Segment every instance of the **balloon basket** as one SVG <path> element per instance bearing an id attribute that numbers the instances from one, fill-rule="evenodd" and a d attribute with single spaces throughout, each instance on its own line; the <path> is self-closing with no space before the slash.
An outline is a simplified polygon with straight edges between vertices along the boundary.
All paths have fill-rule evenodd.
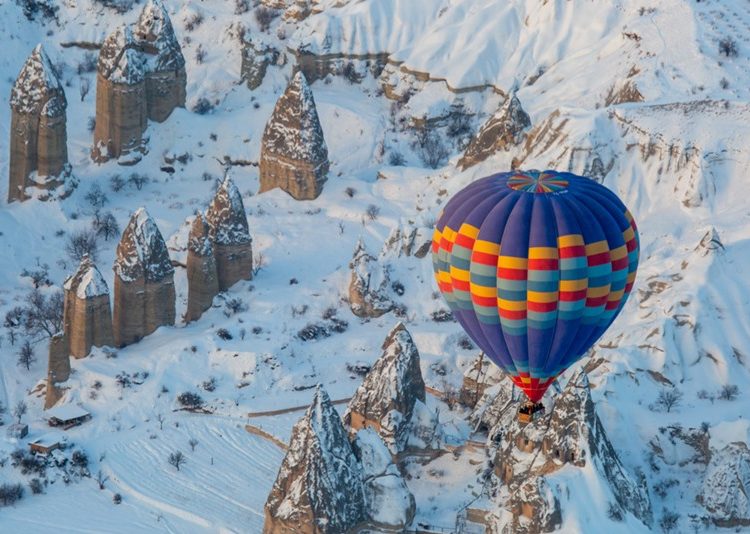
<path id="1" fill-rule="evenodd" d="M 536 403 L 530 402 L 526 402 L 520 406 L 518 412 L 518 421 L 524 424 L 530 423 L 544 415 L 545 411 L 544 405 L 540 402 Z"/>

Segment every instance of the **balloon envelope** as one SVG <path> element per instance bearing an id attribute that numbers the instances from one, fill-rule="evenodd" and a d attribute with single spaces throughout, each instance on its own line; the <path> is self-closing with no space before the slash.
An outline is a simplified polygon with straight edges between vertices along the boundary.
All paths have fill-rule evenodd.
<path id="1" fill-rule="evenodd" d="M 636 224 L 625 206 L 612 191 L 588 178 L 556 171 L 517 171 L 496 174 L 474 182 L 456 194 L 446 205 L 436 225 L 432 245 L 433 266 L 439 288 L 457 320 L 480 348 L 511 377 L 532 402 L 538 402 L 556 377 L 585 354 L 619 314 L 633 287 L 639 258 L 639 241 Z"/>

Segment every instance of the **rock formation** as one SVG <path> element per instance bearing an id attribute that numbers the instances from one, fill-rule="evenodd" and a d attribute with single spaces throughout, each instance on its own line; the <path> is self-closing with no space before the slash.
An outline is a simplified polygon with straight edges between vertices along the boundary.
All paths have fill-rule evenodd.
<path id="1" fill-rule="evenodd" d="M 64 91 L 48 57 L 41 45 L 37 45 L 27 59 L 12 88 L 10 100 L 11 109 L 9 178 L 8 201 L 21 200 L 28 198 L 26 189 L 31 186 L 50 192 L 58 190 L 61 196 L 65 194 L 65 179 L 70 176 L 70 166 L 68 162 L 66 128 L 66 111 L 67 103 Z"/>
<path id="2" fill-rule="evenodd" d="M 279 51 L 271 45 L 266 43 L 261 39 L 256 37 L 245 43 L 242 53 L 241 76 L 249 89 L 253 90 L 259 87 L 262 83 L 269 65 L 275 64 L 278 60 L 280 55 Z"/>
<path id="3" fill-rule="evenodd" d="M 415 501 L 389 451 L 376 432 L 372 429 L 367 428 L 359 431 L 353 444 L 354 451 L 362 466 L 364 479 L 364 493 L 367 517 L 372 525 L 383 531 L 392 531 L 401 532 L 410 524 L 414 517 L 416 508 Z"/>
<path id="4" fill-rule="evenodd" d="M 330 534 L 347 532 L 361 524 L 366 519 L 363 486 L 363 471 L 353 452 L 345 429 L 338 414 L 325 391 L 318 387 L 312 402 L 305 415 L 293 428 L 289 447 L 265 506 L 265 516 L 264 533 Z"/>
<path id="5" fill-rule="evenodd" d="M 82 358 L 88 355 L 93 346 L 114 346 L 109 291 L 106 283 L 101 274 L 90 258 L 86 256 L 82 260 L 75 274 L 69 277 L 64 284 L 64 332 L 69 348 L 69 354 L 77 358 Z"/>
<path id="6" fill-rule="evenodd" d="M 392 230 L 385 242 L 382 250 L 380 254 L 381 258 L 396 258 L 404 256 L 408 257 L 413 256 L 420 259 L 425 257 L 430 250 L 433 229 L 426 227 L 418 227 L 408 223 Z"/>
<path id="7" fill-rule="evenodd" d="M 96 95 L 96 120 L 92 158 L 95 162 L 103 162 L 109 159 L 127 156 L 137 161 L 140 152 L 145 150 L 143 136 L 147 126 L 146 77 L 146 61 L 129 27 L 120 26 L 105 39 L 99 54 Z"/>
<path id="8" fill-rule="evenodd" d="M 380 262 L 366 250 L 364 243 L 359 240 L 352 259 L 349 265 L 351 272 L 348 297 L 351 310 L 357 316 L 363 318 L 377 318 L 393 309 L 394 304 L 390 297 L 391 289 L 391 284 L 388 265 L 384 262 Z"/>
<path id="9" fill-rule="evenodd" d="M 67 343 L 67 339 L 63 333 L 59 333 L 51 337 L 49 348 L 48 359 L 48 373 L 44 409 L 48 409 L 55 405 L 63 396 L 64 390 L 59 384 L 69 380 L 71 369 L 69 355 L 69 348 Z"/>
<path id="10" fill-rule="evenodd" d="M 164 122 L 176 107 L 184 107 L 186 98 L 186 82 L 185 61 L 168 14 L 160 0 L 149 0 L 144 7 L 134 28 L 133 32 L 147 61 L 146 80 L 146 98 L 148 119 L 158 122 Z"/>
<path id="11" fill-rule="evenodd" d="M 511 380 L 505 379 L 487 391 L 472 415 L 472 421 L 481 429 L 488 428 L 489 446 L 496 449 L 494 472 L 499 482 L 507 491 L 498 493 L 500 499 L 506 499 L 502 504 L 514 513 L 514 532 L 520 528 L 519 517 L 524 516 L 524 532 L 548 532 L 559 523 L 559 502 L 555 492 L 555 473 L 566 464 L 582 468 L 590 465 L 595 473 L 609 486 L 619 509 L 629 512 L 648 526 L 652 523 L 651 502 L 642 476 L 635 478 L 626 471 L 607 437 L 592 400 L 586 374 L 581 371 L 570 380 L 564 391 L 556 400 L 550 413 L 526 425 L 519 424 L 516 414 L 521 400 L 513 400 Z M 496 388 L 501 390 L 497 400 L 488 399 L 489 393 Z"/>
<path id="12" fill-rule="evenodd" d="M 459 402 L 465 406 L 473 408 L 483 395 L 486 390 L 501 381 L 505 374 L 483 354 L 474 361 L 472 365 L 464 374 L 461 388 L 459 394 Z"/>
<path id="13" fill-rule="evenodd" d="M 187 311 L 185 317 L 186 322 L 197 320 L 205 311 L 211 307 L 214 297 L 219 293 L 219 287 L 216 260 L 214 256 L 213 246 L 209 236 L 209 228 L 202 215 L 198 214 L 193 221 L 188 241 L 187 271 L 188 287 L 188 298 Z"/>
<path id="14" fill-rule="evenodd" d="M 253 259 L 252 254 L 252 241 L 249 231 L 247 218 L 241 196 L 237 188 L 228 175 L 219 187 L 206 213 L 206 218 L 213 247 L 216 261 L 219 289 L 225 291 L 240 280 L 252 280 Z"/>
<path id="15" fill-rule="evenodd" d="M 729 528 L 750 527 L 750 450 L 745 442 L 735 442 L 727 445 L 722 449 L 714 454 L 707 469 L 701 494 L 699 499 L 710 515 L 715 524 L 720 527 Z"/>
<path id="16" fill-rule="evenodd" d="M 425 403 L 425 386 L 421 374 L 419 353 L 409 333 L 403 324 L 399 323 L 387 336 L 382 346 L 383 352 L 361 384 L 350 401 L 344 417 L 345 423 L 355 430 L 368 427 L 375 429 L 393 454 L 403 452 L 409 444 L 412 419 L 416 403 Z"/>
<path id="17" fill-rule="evenodd" d="M 115 343 L 120 347 L 136 342 L 161 326 L 175 324 L 175 304 L 174 269 L 169 258 L 167 246 L 156 224 L 144 208 L 140 208 L 132 216 L 117 247 L 117 254 L 114 266 L 115 276 L 113 327 Z"/>
<path id="18" fill-rule="evenodd" d="M 278 100 L 273 113 L 265 128 L 262 140 L 260 163 L 260 193 L 279 187 L 298 200 L 309 200 L 317 198 L 322 191 L 329 168 L 328 153 L 313 96 L 304 76 L 301 72 L 297 72 L 284 93 Z"/>
<path id="19" fill-rule="evenodd" d="M 477 135 L 468 146 L 462 158 L 458 161 L 458 166 L 464 170 L 486 159 L 493 154 L 502 150 L 507 150 L 511 147 L 521 143 L 524 133 L 531 125 L 530 117 L 523 109 L 515 93 L 503 105 L 482 127 Z"/>
<path id="20" fill-rule="evenodd" d="M 159 122 L 166 120 L 175 108 L 185 106 L 186 90 L 185 61 L 166 10 L 159 0 L 149 0 L 144 7 L 134 28 L 122 26 L 118 28 L 104 40 L 99 56 L 97 80 L 96 121 L 92 159 L 97 162 L 103 162 L 118 157 L 123 164 L 133 164 L 146 149 L 143 136 L 149 119 Z"/>

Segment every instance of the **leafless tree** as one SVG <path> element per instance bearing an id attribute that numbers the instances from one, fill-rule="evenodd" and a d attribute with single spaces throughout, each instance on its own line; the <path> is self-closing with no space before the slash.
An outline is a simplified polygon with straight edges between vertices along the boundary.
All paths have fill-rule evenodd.
<path id="1" fill-rule="evenodd" d="M 79 89 L 81 101 L 82 103 L 89 92 L 90 88 L 90 82 L 88 78 L 82 77 L 79 80 Z"/>
<path id="2" fill-rule="evenodd" d="M 159 423 L 160 427 L 160 430 L 163 430 L 163 425 L 165 421 L 165 418 L 163 414 L 160 413 L 156 415 L 156 419 Z"/>
<path id="3" fill-rule="evenodd" d="M 171 453 L 168 458 L 168 463 L 174 467 L 175 467 L 177 471 L 180 471 L 180 466 L 184 464 L 186 460 L 182 452 L 178 451 L 177 452 Z"/>
<path id="4" fill-rule="evenodd" d="M 104 475 L 104 474 L 100 469 L 97 473 L 96 480 L 98 484 L 100 490 L 104 490 L 105 488 L 105 483 L 109 478 L 108 476 Z"/>
<path id="5" fill-rule="evenodd" d="M 672 409 L 677 407 L 681 403 L 683 395 L 680 390 L 673 388 L 663 389 L 659 394 L 655 403 L 658 408 L 666 410 L 669 413 Z"/>
<path id="6" fill-rule="evenodd" d="M 13 409 L 13 415 L 17 420 L 19 424 L 22 418 L 27 412 L 27 405 L 24 400 L 19 400 L 16 404 Z"/>
<path id="7" fill-rule="evenodd" d="M 27 371 L 30 370 L 30 367 L 33 362 L 36 361 L 33 348 L 31 344 L 28 340 L 25 340 L 18 353 L 18 364 L 26 367 Z"/>
<path id="8" fill-rule="evenodd" d="M 195 449 L 198 444 L 199 443 L 197 439 L 193 438 L 191 438 L 188 442 L 191 448 L 191 452 L 194 452 Z"/>

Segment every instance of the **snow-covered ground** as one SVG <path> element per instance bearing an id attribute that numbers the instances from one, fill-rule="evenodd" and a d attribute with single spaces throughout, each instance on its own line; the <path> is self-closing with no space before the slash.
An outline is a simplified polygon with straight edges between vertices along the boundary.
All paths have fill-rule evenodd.
<path id="1" fill-rule="evenodd" d="M 393 60 L 379 81 L 369 76 L 357 85 L 338 75 L 311 84 L 331 159 L 330 177 L 319 199 L 299 203 L 278 189 L 258 196 L 258 167 L 234 166 L 230 172 L 243 195 L 259 271 L 254 280 L 237 284 L 198 321 L 186 326 L 179 318 L 186 308 L 187 284 L 184 268 L 175 270 L 178 323 L 108 357 L 100 349 L 84 360 L 75 360 L 66 401 L 82 403 L 94 419 L 67 432 L 70 441 L 89 454 L 90 472 L 109 475 L 102 492 L 92 477 L 65 484 L 62 479 L 0 512 L 0 532 L 185 532 L 260 532 L 265 499 L 284 453 L 276 444 L 243 430 L 250 423 L 286 442 L 299 412 L 249 419 L 246 414 L 308 404 L 315 384 L 322 382 L 333 400 L 350 397 L 362 379 L 347 370 L 347 364 L 374 362 L 383 339 L 398 319 L 391 313 L 368 322 L 357 319 L 342 300 L 349 284 L 348 263 L 359 238 L 376 253 L 392 230 L 405 225 L 430 227 L 448 197 L 476 178 L 504 169 L 518 156 L 526 169 L 551 167 L 583 173 L 597 157 L 609 170 L 603 183 L 618 193 L 636 217 L 641 234 L 642 259 L 636 287 L 622 314 L 591 355 L 606 361 L 590 374 L 598 411 L 625 467 L 646 473 L 657 522 L 666 509 L 681 514 L 678 532 L 689 529 L 688 515 L 706 513 L 696 500 L 704 473 L 650 459 L 648 443 L 667 425 L 698 427 L 707 422 L 713 449 L 750 438 L 746 417 L 750 391 L 750 288 L 745 265 L 750 257 L 750 204 L 747 200 L 750 75 L 750 4 L 745 0 L 634 2 L 463 0 L 318 1 L 321 11 L 300 23 L 274 21 L 266 39 L 280 49 L 304 45 L 312 52 L 356 55 L 390 53 Z M 134 210 L 143 205 L 156 220 L 175 260 L 183 261 L 191 216 L 209 202 L 224 159 L 258 161 L 263 127 L 292 73 L 292 54 L 284 66 L 271 66 L 261 87 L 252 92 L 240 82 L 240 27 L 260 33 L 252 11 L 236 16 L 233 2 L 166 1 L 187 62 L 187 109 L 177 109 L 165 123 L 148 125 L 149 152 L 135 167 L 91 163 L 89 120 L 95 113 L 95 73 L 76 70 L 90 50 L 60 45 L 74 41 L 100 42 L 118 23 L 135 21 L 141 4 L 122 15 L 93 0 L 48 0 L 59 7 L 58 21 L 28 21 L 15 1 L 0 2 L 0 94 L 6 96 L 27 55 L 39 41 L 61 70 L 68 101 L 68 151 L 79 188 L 65 201 L 5 204 L 0 210 L 0 314 L 21 303 L 33 284 L 20 271 L 46 265 L 57 288 L 76 267 L 64 251 L 68 234 L 91 225 L 94 210 L 84 197 L 98 183 L 122 230 Z M 474 115 L 469 122 L 476 131 L 513 88 L 535 126 L 550 124 L 530 142 L 460 173 L 454 166 L 462 151 L 439 129 L 451 155 L 437 170 L 426 167 L 412 146 L 411 119 L 436 118 L 459 101 Z M 432 312 L 447 308 L 436 292 L 430 258 L 401 257 L 392 261 L 392 279 L 404 284 L 405 321 L 419 349 L 427 386 L 457 385 L 476 352 L 459 347 L 460 326 L 431 320 Z M 456 512 L 478 492 L 482 452 L 467 453 L 408 468 L 418 507 L 416 521 L 452 527 Z M 16 364 L 18 347 L 4 332 L 0 345 L 0 400 L 6 408 L 26 399 L 32 439 L 47 431 L 37 387 L 46 377 L 47 340 L 34 342 L 36 360 L 28 370 Z M 582 487 L 598 492 L 589 472 L 568 468 L 559 475 L 571 478 L 563 507 L 564 528 L 594 532 L 638 525 L 634 519 L 618 525 L 574 496 Z M 304 342 L 295 334 L 332 307 L 349 326 L 346 332 Z M 430 398 L 453 435 L 466 438 L 465 414 Z M 7 177 L 10 108 L 0 104 L 0 177 Z M 111 290 L 116 240 L 101 241 L 96 261 Z M 198 391 L 214 414 L 178 412 L 177 394 Z M 605 106 L 606 95 L 631 80 L 645 101 Z M 653 407 L 666 379 L 682 392 L 682 402 L 668 413 Z M 381 80 L 415 93 L 407 104 L 396 106 L 382 94 Z M 144 188 L 110 189 L 112 176 L 148 175 Z M 698 244 L 715 227 L 724 248 L 708 252 Z M 5 462 L 0 468 L 0 482 L 29 480 Z M 722 57 L 717 41 L 730 36 L 736 41 L 737 57 Z M 202 96 L 217 104 L 213 112 L 201 116 L 189 110 Z M 223 298 L 240 298 L 248 309 L 232 315 L 222 307 Z M 124 389 L 115 380 L 122 372 L 147 377 Z M 721 386 L 738 385 L 736 401 L 717 399 Z M 188 458 L 178 473 L 166 460 L 177 450 Z M 159 170 L 166 156 L 182 156 L 171 175 Z M 0 460 L 19 445 L 0 437 Z M 679 481 L 661 495 L 652 488 L 671 478 Z M 405 71 L 426 72 L 433 81 L 418 81 Z M 191 31 L 185 27 L 196 12 L 204 19 Z M 406 166 L 388 165 L 396 151 L 404 157 Z M 7 180 L 0 178 L 0 199 L 7 196 Z M 230 331 L 231 341 L 216 336 L 219 327 Z M 208 52 L 201 63 L 195 60 L 199 45 Z M 122 505 L 112 505 L 112 494 L 121 493 Z M 380 210 L 373 219 L 366 214 L 372 204 Z M 81 98 L 80 86 L 89 83 L 90 91 Z M 214 377 L 213 392 L 201 387 Z"/>

